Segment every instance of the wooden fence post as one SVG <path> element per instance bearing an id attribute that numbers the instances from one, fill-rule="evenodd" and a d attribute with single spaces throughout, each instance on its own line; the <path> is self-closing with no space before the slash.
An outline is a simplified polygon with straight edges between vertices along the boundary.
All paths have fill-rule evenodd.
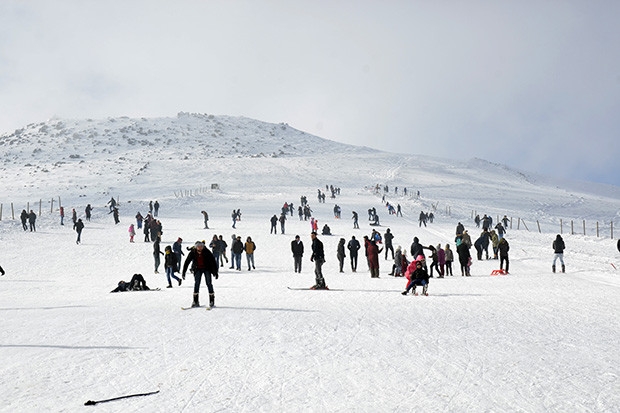
<path id="1" fill-rule="evenodd" d="M 560 234 L 563 234 L 563 222 L 561 218 L 560 221 Z"/>
<path id="2" fill-rule="evenodd" d="M 523 223 L 525 228 L 526 228 L 527 231 L 529 231 L 529 229 L 526 224 L 524 220 L 522 220 Z"/>
<path id="3" fill-rule="evenodd" d="M 537 221 L 537 225 L 538 227 L 539 233 L 541 233 L 541 230 L 539 221 L 537 219 L 536 223 Z"/>
<path id="4" fill-rule="evenodd" d="M 586 234 L 586 223 L 584 219 L 583 221 L 583 233 L 585 237 Z"/>
<path id="5" fill-rule="evenodd" d="M 574 223 L 572 219 L 571 222 L 571 235 L 574 235 Z"/>
<path id="6" fill-rule="evenodd" d="M 613 219 L 611 222 L 611 239 L 615 238 L 613 236 Z"/>
<path id="7" fill-rule="evenodd" d="M 42 214 L 42 199 L 40 199 L 39 210 L 39 216 L 43 215 Z"/>
<path id="8" fill-rule="evenodd" d="M 14 212 L 14 207 L 13 203 L 11 203 L 11 208 L 12 218 L 14 221 L 15 217 Z"/>
<path id="9" fill-rule="evenodd" d="M 596 235 L 598 239 L 599 236 L 599 224 L 597 220 L 596 225 Z"/>
<path id="10" fill-rule="evenodd" d="M 52 198 L 51 201 L 50 214 L 53 214 L 53 208 L 54 198 Z"/>

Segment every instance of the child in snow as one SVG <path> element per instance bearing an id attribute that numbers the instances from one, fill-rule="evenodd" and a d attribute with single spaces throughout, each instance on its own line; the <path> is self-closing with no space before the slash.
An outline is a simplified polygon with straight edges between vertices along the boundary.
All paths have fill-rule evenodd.
<path id="1" fill-rule="evenodd" d="M 409 276 L 409 281 L 405 291 L 402 292 L 402 295 L 407 295 L 410 289 L 412 289 L 412 293 L 416 296 L 416 285 L 421 285 L 423 289 L 422 295 L 428 295 L 427 291 L 428 287 L 429 279 L 429 275 L 423 265 L 421 261 L 413 261 L 410 265 L 407 271 L 410 275 Z"/>
<path id="2" fill-rule="evenodd" d="M 178 270 L 178 263 L 176 254 L 173 253 L 171 246 L 165 246 L 165 252 L 164 265 L 167 278 L 168 282 L 167 288 L 172 288 L 171 279 L 172 278 L 176 279 L 179 286 L 181 286 L 182 280 L 178 277 L 174 275 L 174 272 Z"/>
<path id="3" fill-rule="evenodd" d="M 130 243 L 133 243 L 134 241 L 134 237 L 136 233 L 135 228 L 133 223 L 129 225 L 128 231 L 130 238 Z"/>

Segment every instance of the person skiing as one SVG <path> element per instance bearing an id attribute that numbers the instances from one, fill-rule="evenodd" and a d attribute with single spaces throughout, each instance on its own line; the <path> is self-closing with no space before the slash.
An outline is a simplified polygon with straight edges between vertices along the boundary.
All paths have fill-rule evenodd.
<path id="1" fill-rule="evenodd" d="M 356 240 L 355 236 L 352 236 L 351 240 L 349 241 L 347 245 L 347 249 L 349 250 L 349 254 L 351 263 L 352 272 L 356 272 L 358 257 L 358 252 L 361 247 L 359 241 Z"/>
<path id="2" fill-rule="evenodd" d="M 174 272 L 177 272 L 178 268 L 177 256 L 172 250 L 172 246 L 165 246 L 165 256 L 164 263 L 165 271 L 168 283 L 167 288 L 172 288 L 171 279 L 172 278 L 176 279 L 180 287 L 182 283 L 182 279 L 174 275 Z"/>
<path id="3" fill-rule="evenodd" d="M 339 243 L 337 247 L 337 258 L 339 262 L 339 273 L 343 273 L 344 260 L 346 256 L 345 251 L 345 244 L 346 240 L 344 238 L 340 238 Z"/>
<path id="4" fill-rule="evenodd" d="M 192 307 L 199 307 L 199 295 L 200 285 L 203 275 L 209 292 L 209 297 L 210 307 L 214 307 L 215 303 L 215 298 L 214 289 L 212 283 L 212 277 L 218 280 L 218 271 L 219 269 L 211 252 L 206 248 L 204 243 L 200 241 L 197 241 L 194 248 L 189 252 L 184 264 L 182 274 L 182 278 L 185 279 L 185 275 L 190 264 L 192 264 L 192 270 L 195 280 L 194 286 Z"/>
<path id="5" fill-rule="evenodd" d="M 315 262 L 315 284 L 311 289 L 327 289 L 327 288 L 322 272 L 322 266 L 325 262 L 325 258 L 323 244 L 318 238 L 316 232 L 312 230 L 311 234 L 312 244 L 312 249 L 311 262 Z"/>
<path id="6" fill-rule="evenodd" d="M 409 275 L 409 281 L 407 285 L 406 290 L 402 292 L 402 295 L 407 295 L 412 288 L 412 294 L 417 296 L 416 290 L 416 286 L 419 285 L 423 287 L 423 291 L 422 294 L 426 296 L 428 295 L 429 274 L 424 267 L 422 261 L 412 261 L 407 270 L 407 272 Z"/>
<path id="7" fill-rule="evenodd" d="M 557 234 L 556 238 L 553 243 L 552 246 L 554 250 L 554 258 L 552 266 L 552 270 L 555 274 L 556 268 L 556 262 L 558 258 L 560 260 L 562 273 L 566 272 L 565 271 L 565 266 L 563 258 L 563 253 L 565 249 L 565 244 L 560 234 Z"/>
<path id="8" fill-rule="evenodd" d="M 300 239 L 300 235 L 296 235 L 294 240 L 291 243 L 291 250 L 293 254 L 294 260 L 294 271 L 297 273 L 301 273 L 302 259 L 304 251 L 304 247 L 303 243 Z"/>
<path id="9" fill-rule="evenodd" d="M 77 237 L 76 244 L 80 244 L 81 242 L 81 235 L 82 231 L 84 228 L 84 223 L 83 223 L 81 218 L 77 220 L 77 221 L 74 225 L 74 229 L 75 229 L 77 233 Z"/>

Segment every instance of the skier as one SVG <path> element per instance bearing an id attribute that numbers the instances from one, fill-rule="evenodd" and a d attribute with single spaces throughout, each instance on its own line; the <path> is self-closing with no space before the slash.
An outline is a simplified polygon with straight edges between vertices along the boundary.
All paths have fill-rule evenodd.
<path id="1" fill-rule="evenodd" d="M 215 259 L 209 250 L 205 246 L 204 242 L 198 241 L 193 249 L 189 253 L 186 259 L 183 267 L 182 278 L 185 279 L 185 274 L 190 263 L 192 263 L 192 271 L 194 275 L 195 281 L 193 293 L 193 300 L 192 307 L 196 307 L 200 306 L 199 301 L 199 292 L 201 279 L 204 276 L 209 293 L 210 307 L 213 307 L 215 303 L 215 296 L 211 277 L 213 276 L 217 281 L 219 268 L 216 264 Z"/>
<path id="2" fill-rule="evenodd" d="M 343 273 L 344 260 L 346 256 L 345 251 L 345 244 L 346 240 L 344 238 L 340 238 L 339 243 L 337 247 L 337 258 L 339 262 L 339 273 Z"/>
<path id="3" fill-rule="evenodd" d="M 561 264 L 562 272 L 563 274 L 565 271 L 565 265 L 563 259 L 563 253 L 565 248 L 565 244 L 560 234 L 558 234 L 555 240 L 552 245 L 554 252 L 554 258 L 552 266 L 552 270 L 555 274 L 556 266 L 556 260 L 559 258 Z"/>
<path id="4" fill-rule="evenodd" d="M 359 243 L 353 235 L 350 241 L 349 241 L 347 245 L 347 249 L 349 250 L 352 272 L 356 272 L 358 257 L 358 252 L 361 247 Z"/>
<path id="5" fill-rule="evenodd" d="M 74 225 L 74 229 L 75 229 L 77 233 L 77 237 L 76 244 L 80 244 L 81 242 L 81 234 L 84 227 L 84 224 L 80 217 Z"/>
<path id="6" fill-rule="evenodd" d="M 182 283 L 182 279 L 174 275 L 174 272 L 177 272 L 178 268 L 177 256 L 172 250 L 172 246 L 165 246 L 165 255 L 164 264 L 166 276 L 167 276 L 168 284 L 167 288 L 172 288 L 171 279 L 172 278 L 176 279 L 180 287 Z"/>
<path id="7" fill-rule="evenodd" d="M 294 271 L 299 274 L 301 271 L 303 252 L 304 254 L 304 247 L 303 243 L 300 239 L 300 235 L 296 235 L 294 240 L 291 243 L 291 250 L 293 254 L 294 260 Z"/>
<path id="8" fill-rule="evenodd" d="M 322 274 L 322 265 L 324 264 L 325 260 L 323 244 L 317 237 L 317 234 L 314 230 L 311 234 L 312 244 L 312 249 L 311 262 L 315 262 L 315 280 L 316 282 L 312 289 L 327 289 L 324 278 Z"/>
<path id="9" fill-rule="evenodd" d="M 411 288 L 413 295 L 417 295 L 416 290 L 416 285 L 421 285 L 423 289 L 422 295 L 428 295 L 427 289 L 428 291 L 429 276 L 421 261 L 414 261 L 408 266 L 407 272 L 409 275 L 409 281 L 407 285 L 406 290 L 401 293 L 406 296 Z"/>

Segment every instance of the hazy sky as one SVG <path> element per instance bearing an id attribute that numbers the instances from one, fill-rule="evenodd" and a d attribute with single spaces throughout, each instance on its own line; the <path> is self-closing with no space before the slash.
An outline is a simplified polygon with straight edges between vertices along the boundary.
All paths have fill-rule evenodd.
<path id="1" fill-rule="evenodd" d="M 430 1 L 297 0 L 113 1 L 56 1 L 1 0 L 0 5 L 0 133 L 54 117 L 82 118 L 175 116 L 179 111 L 250 117 L 269 122 L 282 122 L 327 139 L 390 151 L 461 159 L 476 157 L 547 175 L 620 184 L 620 1 L 526 1 Z"/>

